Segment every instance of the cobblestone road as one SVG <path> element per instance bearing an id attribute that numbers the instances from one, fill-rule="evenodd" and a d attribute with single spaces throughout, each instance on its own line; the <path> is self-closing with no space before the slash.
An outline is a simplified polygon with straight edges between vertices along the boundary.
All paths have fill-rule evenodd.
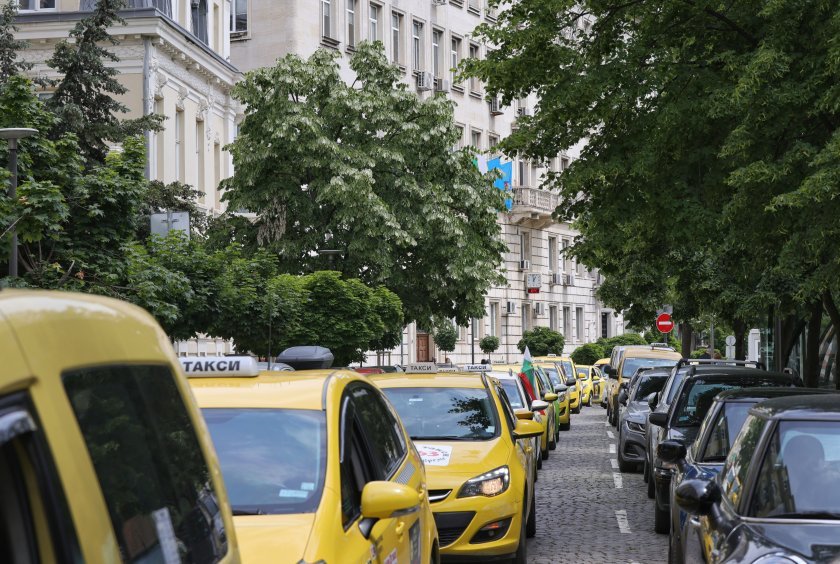
<path id="1" fill-rule="evenodd" d="M 612 445 L 617 445 L 616 430 L 606 424 L 606 410 L 594 405 L 583 408 L 580 414 L 572 415 L 571 431 L 562 432 L 557 448 L 543 464 L 537 484 L 537 503 L 538 529 L 536 537 L 528 541 L 528 560 L 536 564 L 583 563 L 659 564 L 667 561 L 667 536 L 653 532 L 653 501 L 647 498 L 641 473 L 620 474 Z"/>

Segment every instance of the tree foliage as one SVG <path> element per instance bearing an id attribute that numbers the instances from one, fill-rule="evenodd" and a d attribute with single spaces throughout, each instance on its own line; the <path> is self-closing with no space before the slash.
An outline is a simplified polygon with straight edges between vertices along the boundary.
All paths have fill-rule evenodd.
<path id="1" fill-rule="evenodd" d="M 440 350 L 446 352 L 452 352 L 455 348 L 458 336 L 457 331 L 451 320 L 446 319 L 441 319 L 435 324 L 435 328 L 433 334 L 436 347 Z"/>
<path id="2" fill-rule="evenodd" d="M 607 357 L 611 357 L 613 348 L 616 346 L 639 345 L 644 345 L 648 344 L 644 337 L 636 333 L 626 333 L 618 336 L 597 339 L 596 343 L 602 347 L 604 353 L 601 358 Z"/>
<path id="3" fill-rule="evenodd" d="M 562 334 L 547 327 L 535 327 L 534 329 L 525 331 L 517 346 L 520 352 L 525 352 L 526 345 L 533 356 L 544 356 L 550 354 L 562 355 L 565 339 Z"/>
<path id="4" fill-rule="evenodd" d="M 350 278 L 358 278 L 372 286 L 384 285 L 401 298 L 407 319 L 429 323 L 434 316 L 455 318 L 460 324 L 483 314 L 485 290 L 501 280 L 498 270 L 504 246 L 499 237 L 497 214 L 503 207 L 501 192 L 492 188 L 492 177 L 479 173 L 470 149 L 452 150 L 458 140 L 451 101 L 441 95 L 422 100 L 401 81 L 403 71 L 387 62 L 381 44 L 360 43 L 349 64 L 357 79 L 347 85 L 339 73 L 338 53 L 319 49 L 307 61 L 294 54 L 281 58 L 274 67 L 253 70 L 236 86 L 234 94 L 248 109 L 236 140 L 230 147 L 236 171 L 223 185 L 230 208 L 258 211 L 258 220 L 250 225 L 239 224 L 240 231 L 251 229 L 250 244 L 264 246 L 279 255 L 284 272 L 303 273 L 333 266 L 330 258 L 317 255 L 322 250 L 342 251 L 334 266 Z"/>
<path id="5" fill-rule="evenodd" d="M 598 343 L 587 343 L 578 347 L 569 355 L 576 365 L 592 365 L 598 360 L 605 357 L 605 351 L 602 345 Z"/>
<path id="6" fill-rule="evenodd" d="M 114 96 L 127 93 L 127 88 L 118 81 L 119 69 L 107 64 L 119 62 L 120 58 L 102 44 L 118 45 L 118 41 L 108 33 L 108 27 L 125 23 L 119 15 L 119 10 L 125 6 L 125 0 L 98 0 L 90 14 L 79 21 L 70 33 L 71 41 L 65 40 L 59 43 L 47 64 L 61 75 L 53 96 L 49 101 L 50 108 L 60 118 L 53 124 L 52 135 L 56 139 L 67 133 L 76 134 L 82 154 L 88 162 L 94 164 L 103 163 L 108 152 L 107 141 L 120 142 L 127 138 L 159 127 L 161 116 L 150 115 L 128 120 L 119 119 L 118 115 L 126 113 L 129 109 Z"/>
<path id="7" fill-rule="evenodd" d="M 500 341 L 498 337 L 490 335 L 488 335 L 479 340 L 479 347 L 484 353 L 489 355 L 494 352 L 498 349 L 500 345 Z"/>
<path id="8" fill-rule="evenodd" d="M 840 104 L 839 58 L 840 7 L 837 3 L 751 0 L 731 3 L 671 0 L 615 3 L 592 0 L 518 0 L 504 6 L 496 23 L 481 25 L 476 35 L 496 47 L 484 61 L 467 61 L 465 71 L 486 80 L 489 94 L 500 93 L 506 103 L 534 91 L 540 98 L 538 109 L 502 144 L 506 151 L 545 160 L 585 139 L 587 143 L 579 159 L 564 173 L 551 175 L 545 185 L 563 195 L 558 217 L 575 221 L 581 233 L 571 252 L 606 275 L 599 297 L 624 313 L 633 326 L 647 327 L 661 304 L 673 304 L 676 319 L 688 322 L 705 313 L 714 313 L 738 326 L 765 313 L 772 304 L 782 314 L 804 308 L 835 291 L 840 277 L 840 251 L 836 244 L 840 206 Z M 583 19 L 592 21 L 591 30 L 584 30 Z"/>
<path id="9" fill-rule="evenodd" d="M 32 68 L 32 63 L 17 60 L 19 53 L 28 48 L 28 42 L 16 38 L 15 34 L 18 30 L 14 23 L 18 12 L 18 5 L 14 2 L 4 2 L 0 8 L 0 85 L 4 84 L 13 76 L 24 73 Z"/>

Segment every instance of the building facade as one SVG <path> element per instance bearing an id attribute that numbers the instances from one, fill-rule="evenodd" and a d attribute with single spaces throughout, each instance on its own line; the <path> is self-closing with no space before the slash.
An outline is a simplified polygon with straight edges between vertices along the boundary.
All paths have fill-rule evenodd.
<path id="1" fill-rule="evenodd" d="M 202 193 L 198 203 L 208 213 L 221 213 L 224 207 L 218 185 L 233 172 L 231 156 L 222 148 L 234 139 L 239 108 L 229 93 L 242 74 L 229 62 L 231 0 L 130 0 L 122 15 L 127 23 L 108 30 L 120 43 L 110 48 L 121 60 L 114 64 L 119 71 L 118 79 L 128 90 L 120 99 L 129 109 L 128 118 L 157 113 L 165 117 L 161 131 L 147 135 L 147 177 L 167 183 L 178 181 L 191 185 Z M 44 63 L 52 56 L 56 43 L 67 38 L 74 25 L 93 8 L 96 0 L 20 0 L 17 37 L 29 41 L 29 47 L 20 57 L 34 64 L 33 73 L 56 79 L 55 72 Z M 184 352 L 214 354 L 230 351 L 230 343 L 215 339 L 198 339 L 176 345 Z M 47 98 L 51 93 L 46 90 L 39 94 Z"/>
<path id="2" fill-rule="evenodd" d="M 483 0 L 234 0 L 231 40 L 231 60 L 242 72 L 274 64 L 277 58 L 293 53 L 305 58 L 321 47 L 339 52 L 344 79 L 352 82 L 349 60 L 357 43 L 368 39 L 381 41 L 390 60 L 402 68 L 404 81 L 422 97 L 446 95 L 456 103 L 455 120 L 461 132 L 460 146 L 472 145 L 491 158 L 497 156 L 495 146 L 516 127 L 517 117 L 531 114 L 537 101 L 532 96 L 505 108 L 487 98 L 480 80 L 457 81 L 452 70 L 466 57 L 482 57 L 488 48 L 470 36 L 478 24 L 495 19 Z M 488 291 L 485 316 L 460 329 L 456 350 L 449 356 L 453 362 L 479 361 L 484 356 L 477 344 L 484 335 L 496 335 L 501 347 L 492 355 L 495 360 L 513 361 L 522 358 L 517 346 L 524 330 L 546 325 L 565 334 L 567 354 L 583 343 L 624 332 L 623 319 L 604 306 L 593 295 L 600 282 L 599 274 L 565 256 L 564 251 L 577 234 L 568 224 L 555 221 L 551 216 L 558 203 L 557 195 L 539 188 L 547 170 L 562 171 L 578 156 L 576 148 L 544 164 L 514 158 L 511 180 L 511 206 L 507 213 L 500 214 L 499 221 L 508 250 L 503 260 L 507 284 Z M 387 363 L 445 359 L 435 347 L 433 337 L 413 324 L 404 331 L 402 347 L 380 356 L 375 362 Z M 529 293 L 525 283 L 529 273 L 534 284 L 540 293 Z"/>

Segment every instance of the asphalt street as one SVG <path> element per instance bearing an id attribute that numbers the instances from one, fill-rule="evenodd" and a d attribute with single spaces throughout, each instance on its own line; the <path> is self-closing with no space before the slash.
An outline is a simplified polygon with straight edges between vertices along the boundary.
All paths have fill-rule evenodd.
<path id="1" fill-rule="evenodd" d="M 572 415 L 571 430 L 561 433 L 557 448 L 544 463 L 537 482 L 537 508 L 538 524 L 536 537 L 528 541 L 528 561 L 536 564 L 583 563 L 659 564 L 667 561 L 668 537 L 653 532 L 653 501 L 648 499 L 641 473 L 622 474 L 618 471 L 616 458 L 617 430 L 606 424 L 606 410 L 594 405 L 583 408 L 581 413 Z"/>

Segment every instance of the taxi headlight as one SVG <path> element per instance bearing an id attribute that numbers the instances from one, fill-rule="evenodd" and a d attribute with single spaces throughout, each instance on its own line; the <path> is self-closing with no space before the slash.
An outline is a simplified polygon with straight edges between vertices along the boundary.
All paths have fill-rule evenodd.
<path id="1" fill-rule="evenodd" d="M 471 479 L 464 483 L 459 492 L 457 497 L 470 497 L 479 496 L 492 497 L 504 493 L 508 488 L 510 484 L 510 475 L 508 466 L 503 466 Z"/>
<path id="2" fill-rule="evenodd" d="M 564 402 L 566 398 L 566 394 L 565 392 L 561 392 L 558 396 L 558 402 Z"/>
<path id="3" fill-rule="evenodd" d="M 645 428 L 643 424 L 635 421 L 627 420 L 626 422 L 629 430 L 634 431 L 640 433 L 645 433 Z"/>

